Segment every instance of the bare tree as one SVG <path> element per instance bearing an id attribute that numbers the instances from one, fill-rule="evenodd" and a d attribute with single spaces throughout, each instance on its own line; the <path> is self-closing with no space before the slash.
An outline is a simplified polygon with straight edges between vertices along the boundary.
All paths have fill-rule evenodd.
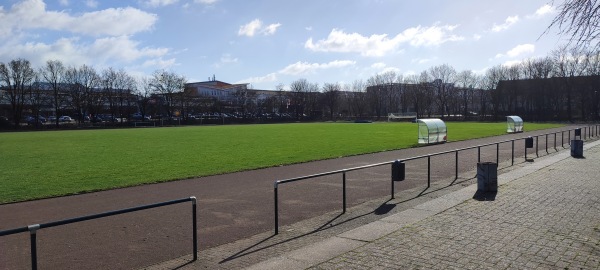
<path id="1" fill-rule="evenodd" d="M 115 92 L 118 103 L 118 111 L 121 118 L 122 120 L 124 116 L 129 118 L 132 113 L 131 109 L 134 102 L 131 96 L 136 86 L 136 80 L 122 69 L 115 73 L 115 81 L 114 79 Z"/>
<path id="2" fill-rule="evenodd" d="M 93 93 L 93 92 L 100 82 L 98 74 L 94 68 L 83 64 L 80 68 L 72 67 L 68 68 L 65 73 L 65 81 L 68 85 L 68 91 L 70 99 L 70 105 L 77 115 L 77 121 L 81 124 L 84 120 L 84 118 L 87 113 L 89 102 L 89 98 Z"/>
<path id="3" fill-rule="evenodd" d="M 149 115 L 148 111 L 149 107 L 149 103 L 151 102 L 151 95 L 153 88 L 151 78 L 147 77 L 141 77 L 137 79 L 137 86 L 134 92 L 135 96 L 137 99 L 136 101 L 139 112 L 140 111 L 142 118 L 144 118 Z"/>
<path id="4" fill-rule="evenodd" d="M 48 60 L 43 68 L 41 68 L 39 72 L 52 89 L 53 94 L 53 98 L 52 103 L 54 111 L 55 119 L 55 124 L 58 129 L 59 125 L 59 121 L 60 109 L 65 101 L 62 94 L 62 88 L 66 69 L 62 62 L 58 60 Z"/>
<path id="5" fill-rule="evenodd" d="M 336 84 L 330 83 L 325 83 L 323 87 L 323 99 L 324 103 L 328 108 L 329 112 L 330 120 L 334 121 L 334 115 L 339 105 L 340 93 L 341 88 L 339 84 L 335 83 Z"/>
<path id="6" fill-rule="evenodd" d="M 505 69 L 502 65 L 497 65 L 487 70 L 484 78 L 483 85 L 483 89 L 490 91 L 491 95 L 491 101 L 493 106 L 493 110 L 494 118 L 497 118 L 504 109 L 503 97 L 504 95 L 497 87 L 500 80 L 506 80 L 506 74 Z"/>
<path id="7" fill-rule="evenodd" d="M 456 77 L 457 82 L 461 88 L 459 93 L 462 106 L 462 113 L 465 120 L 469 114 L 469 104 L 472 100 L 474 95 L 473 88 L 476 82 L 476 77 L 473 72 L 469 70 L 465 70 L 458 73 Z"/>
<path id="8" fill-rule="evenodd" d="M 358 117 L 363 117 L 367 110 L 368 105 L 366 101 L 365 85 L 364 81 L 360 80 L 355 80 L 352 84 L 351 88 L 352 92 L 350 99 L 351 108 L 354 115 Z"/>
<path id="9" fill-rule="evenodd" d="M 292 108 L 294 112 L 295 117 L 298 121 L 301 118 L 305 111 L 310 84 L 306 79 L 302 78 L 290 83 L 290 91 L 289 96 L 290 100 L 289 103 Z"/>
<path id="10" fill-rule="evenodd" d="M 20 123 L 26 102 L 27 88 L 32 82 L 35 76 L 35 72 L 31 66 L 30 61 L 23 59 L 18 59 L 10 61 L 8 64 L 0 63 L 0 84 L 2 84 L 7 94 L 7 97 L 11 106 L 13 117 L 13 121 L 16 127 L 18 127 Z"/>
<path id="11" fill-rule="evenodd" d="M 367 97 L 372 112 L 377 118 L 378 121 L 384 113 L 386 104 L 387 103 L 386 98 L 387 97 L 386 93 L 387 89 L 384 84 L 384 78 L 380 74 L 376 74 L 378 75 L 373 76 L 368 79 L 366 84 L 367 86 Z"/>
<path id="12" fill-rule="evenodd" d="M 154 93 L 162 97 L 164 101 L 163 106 L 170 120 L 176 109 L 176 103 L 175 103 L 177 94 L 182 92 L 184 90 L 186 79 L 184 76 L 177 75 L 176 73 L 163 70 L 158 70 L 153 73 L 151 81 L 152 88 Z"/>
<path id="13" fill-rule="evenodd" d="M 552 51 L 555 66 L 554 67 L 554 72 L 555 76 L 564 78 L 562 87 L 565 93 L 566 93 L 567 117 L 569 121 L 573 121 L 573 99 L 574 77 L 582 74 L 585 68 L 581 66 L 581 58 L 577 49 L 570 49 L 566 46 L 562 46 L 556 50 Z"/>
<path id="14" fill-rule="evenodd" d="M 456 78 L 456 72 L 454 68 L 447 64 L 443 64 L 443 65 L 431 67 L 428 72 L 431 77 L 436 96 L 436 101 L 439 107 L 439 113 L 443 116 L 448 111 L 447 108 L 448 103 L 450 100 L 453 93 L 453 89 Z"/>
<path id="15" fill-rule="evenodd" d="M 34 82 L 27 86 L 26 90 L 27 92 L 26 97 L 27 101 L 25 102 L 28 104 L 31 111 L 35 126 L 39 128 L 40 122 L 41 110 L 44 105 L 50 104 L 50 100 L 51 96 L 48 96 L 46 93 L 47 90 L 44 84 L 42 84 L 38 73 L 36 73 L 35 77 L 32 82 Z"/>
<path id="16" fill-rule="evenodd" d="M 573 45 L 573 47 L 591 47 L 595 49 L 600 48 L 600 43 L 597 42 L 600 37 L 600 1 L 596 0 L 566 0 L 558 7 L 559 11 L 558 15 L 553 20 L 544 33 L 548 33 L 553 27 L 558 27 L 560 35 L 570 35 L 569 45 Z"/>

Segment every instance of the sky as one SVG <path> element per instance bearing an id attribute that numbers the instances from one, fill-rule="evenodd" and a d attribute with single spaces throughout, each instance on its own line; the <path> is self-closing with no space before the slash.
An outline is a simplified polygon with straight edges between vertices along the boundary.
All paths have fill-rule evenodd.
<path id="1" fill-rule="evenodd" d="M 270 90 L 282 83 L 287 90 L 291 82 L 300 79 L 319 84 L 330 83 L 350 84 L 356 80 L 366 80 L 374 75 L 390 71 L 405 75 L 418 74 L 434 66 L 448 64 L 458 71 L 471 70 L 480 74 L 494 65 L 512 65 L 527 58 L 547 56 L 567 41 L 554 30 L 542 35 L 558 11 L 555 7 L 563 1 L 539 0 L 504 0 L 500 1 L 462 0 L 285 0 L 79 0 L 0 0 L 0 63 L 20 58 L 28 59 L 34 67 L 42 67 L 47 60 L 59 60 L 69 66 L 89 65 L 100 71 L 107 68 L 122 69 L 134 76 L 147 76 L 158 70 L 165 70 L 185 76 L 188 82 L 206 81 L 214 75 L 217 80 L 232 83 L 249 83 L 253 88 Z"/>

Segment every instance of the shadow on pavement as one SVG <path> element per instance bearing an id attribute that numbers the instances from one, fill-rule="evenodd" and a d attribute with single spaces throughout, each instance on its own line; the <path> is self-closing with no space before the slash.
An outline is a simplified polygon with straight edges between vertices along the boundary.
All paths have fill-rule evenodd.
<path id="1" fill-rule="evenodd" d="M 257 247 L 272 239 L 277 235 L 274 234 L 265 238 L 254 244 L 226 258 L 218 263 L 221 264 L 267 249 L 289 242 L 293 241 L 297 239 L 341 225 L 372 214 L 379 215 L 383 215 L 388 213 L 394 209 L 397 205 L 409 202 L 422 196 L 439 191 L 454 185 L 469 181 L 471 179 L 466 179 L 459 181 L 456 179 L 447 186 L 435 189 L 426 188 L 415 196 L 396 203 L 389 203 L 393 199 L 389 199 L 381 204 L 373 211 L 360 215 L 341 221 L 336 224 L 332 224 L 333 222 L 342 217 L 346 213 L 341 212 L 337 215 L 319 227 L 309 232 L 287 239 L 261 247 Z"/>
<path id="2" fill-rule="evenodd" d="M 489 192 L 479 191 L 479 190 L 474 194 L 473 199 L 474 199 L 478 201 L 494 201 L 496 197 L 497 193 L 497 191 L 487 191 Z"/>

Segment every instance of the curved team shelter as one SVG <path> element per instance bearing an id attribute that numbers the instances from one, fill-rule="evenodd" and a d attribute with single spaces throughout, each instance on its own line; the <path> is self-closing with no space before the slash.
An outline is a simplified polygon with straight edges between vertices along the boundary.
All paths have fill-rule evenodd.
<path id="1" fill-rule="evenodd" d="M 523 120 L 518 116 L 507 116 L 507 132 L 510 133 L 516 133 L 523 132 Z"/>
<path id="2" fill-rule="evenodd" d="M 445 123 L 440 119 L 417 119 L 418 127 L 418 144 L 426 144 L 443 143 L 447 141 L 447 128 Z"/>

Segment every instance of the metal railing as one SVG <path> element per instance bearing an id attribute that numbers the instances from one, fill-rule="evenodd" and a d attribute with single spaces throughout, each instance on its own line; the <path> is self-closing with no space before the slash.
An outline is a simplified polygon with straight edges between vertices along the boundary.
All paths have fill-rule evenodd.
<path id="1" fill-rule="evenodd" d="M 459 152 L 477 148 L 477 162 L 481 162 L 481 147 L 496 145 L 496 163 L 499 163 L 499 146 L 503 143 L 511 142 L 511 166 L 514 166 L 515 152 L 515 141 L 524 140 L 528 138 L 536 138 L 535 151 L 536 157 L 539 157 L 538 151 L 539 145 L 539 137 L 546 136 L 546 151 L 548 154 L 548 135 L 554 135 L 554 150 L 559 151 L 556 147 L 556 138 L 558 133 L 561 133 L 561 147 L 565 148 L 564 145 L 564 133 L 568 132 L 568 144 L 570 144 L 571 138 L 571 132 L 582 128 L 574 128 L 550 133 L 534 135 L 526 137 L 468 147 L 418 156 L 390 161 L 366 165 L 344 169 L 280 180 L 274 181 L 274 220 L 275 234 L 279 234 L 279 207 L 278 188 L 280 184 L 295 182 L 308 179 L 338 174 L 342 174 L 342 213 L 345 213 L 347 208 L 346 187 L 346 173 L 353 171 L 382 166 L 389 165 L 397 161 L 402 162 L 424 158 L 427 158 L 427 188 L 431 187 L 431 157 L 436 156 L 453 153 L 455 154 L 455 179 L 458 179 L 458 168 Z M 599 125 L 581 127 L 584 129 L 579 137 L 584 139 L 592 137 L 597 136 L 600 130 Z M 393 179 L 391 182 L 391 199 L 394 199 L 395 188 Z M 527 162 L 527 147 L 525 147 L 525 159 Z"/>
<path id="2" fill-rule="evenodd" d="M 197 260 L 198 247 L 197 238 L 197 223 L 196 214 L 197 202 L 196 197 L 192 196 L 191 197 L 158 203 L 129 208 L 101 213 L 57 221 L 47 223 L 35 224 L 24 227 L 0 231 L 0 237 L 3 236 L 26 232 L 30 232 L 31 256 L 31 268 L 35 270 L 37 267 L 37 231 L 41 229 L 59 226 L 74 223 L 95 219 L 122 214 L 149 209 L 192 201 L 192 204 L 193 250 L 193 261 Z"/>

